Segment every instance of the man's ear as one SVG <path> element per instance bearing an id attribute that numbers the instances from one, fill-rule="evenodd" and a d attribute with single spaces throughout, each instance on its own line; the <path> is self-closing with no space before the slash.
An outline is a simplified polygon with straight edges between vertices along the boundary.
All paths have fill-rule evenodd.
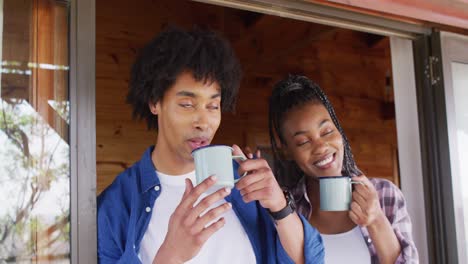
<path id="1" fill-rule="evenodd" d="M 158 101 L 157 103 L 153 103 L 151 102 L 148 104 L 151 112 L 153 115 L 157 115 L 159 114 L 161 110 L 160 109 L 160 102 Z"/>

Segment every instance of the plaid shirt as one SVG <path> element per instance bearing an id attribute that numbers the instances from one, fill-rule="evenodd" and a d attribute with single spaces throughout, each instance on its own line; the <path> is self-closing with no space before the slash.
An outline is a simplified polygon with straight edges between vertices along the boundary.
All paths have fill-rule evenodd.
<path id="1" fill-rule="evenodd" d="M 398 257 L 395 263 L 399 264 L 404 263 L 419 263 L 418 253 L 412 238 L 412 227 L 411 220 L 406 208 L 406 203 L 402 192 L 394 184 L 387 180 L 374 178 L 368 178 L 374 186 L 378 194 L 381 207 L 392 226 L 396 236 L 401 246 L 401 253 Z M 312 207 L 306 193 L 306 189 L 305 178 L 302 178 L 296 187 L 291 190 L 296 202 L 297 211 L 309 219 L 312 213 Z M 364 240 L 369 250 L 371 257 L 371 263 L 379 263 L 376 250 L 368 231 L 366 227 L 360 227 Z"/>

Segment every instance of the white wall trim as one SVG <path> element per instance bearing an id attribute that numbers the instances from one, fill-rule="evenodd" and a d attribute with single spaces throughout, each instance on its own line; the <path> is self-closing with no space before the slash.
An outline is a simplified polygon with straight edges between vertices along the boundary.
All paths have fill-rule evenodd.
<path id="1" fill-rule="evenodd" d="M 401 190 L 406 197 L 408 211 L 412 219 L 414 240 L 418 249 L 420 259 L 420 263 L 429 263 L 428 252 L 425 204 L 424 195 L 421 152 L 416 86 L 413 50 L 412 41 L 396 37 L 390 37 L 391 53 L 395 102 L 397 132 Z"/>

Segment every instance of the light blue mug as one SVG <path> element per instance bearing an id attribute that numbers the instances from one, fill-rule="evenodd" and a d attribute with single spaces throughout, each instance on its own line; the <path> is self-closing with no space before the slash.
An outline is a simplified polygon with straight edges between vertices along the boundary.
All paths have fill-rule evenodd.
<path id="1" fill-rule="evenodd" d="M 232 160 L 241 161 L 246 160 L 246 157 L 242 155 L 238 156 L 233 155 L 233 151 L 232 147 L 223 145 L 208 145 L 196 149 L 191 152 L 195 163 L 196 182 L 197 186 L 207 178 L 213 175 L 216 175 L 217 179 L 216 183 L 205 192 L 208 193 L 212 193 L 222 188 L 233 188 L 237 180 L 234 179 L 234 176 Z"/>
<path id="2" fill-rule="evenodd" d="M 352 199 L 352 184 L 363 184 L 362 182 L 356 181 L 352 181 L 349 176 L 331 176 L 329 177 L 319 177 L 320 189 L 320 210 L 325 211 L 349 211 Z"/>

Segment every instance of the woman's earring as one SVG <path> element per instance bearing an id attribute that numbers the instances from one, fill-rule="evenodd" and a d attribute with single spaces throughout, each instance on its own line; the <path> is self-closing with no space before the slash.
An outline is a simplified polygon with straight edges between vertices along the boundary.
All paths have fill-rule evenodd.
<path id="1" fill-rule="evenodd" d="M 157 115 L 157 113 L 156 106 L 152 107 L 150 107 L 150 110 L 153 115 Z"/>
<path id="2" fill-rule="evenodd" d="M 157 115 L 158 113 L 157 107 L 157 103 L 149 103 L 150 112 L 154 115 Z"/>

